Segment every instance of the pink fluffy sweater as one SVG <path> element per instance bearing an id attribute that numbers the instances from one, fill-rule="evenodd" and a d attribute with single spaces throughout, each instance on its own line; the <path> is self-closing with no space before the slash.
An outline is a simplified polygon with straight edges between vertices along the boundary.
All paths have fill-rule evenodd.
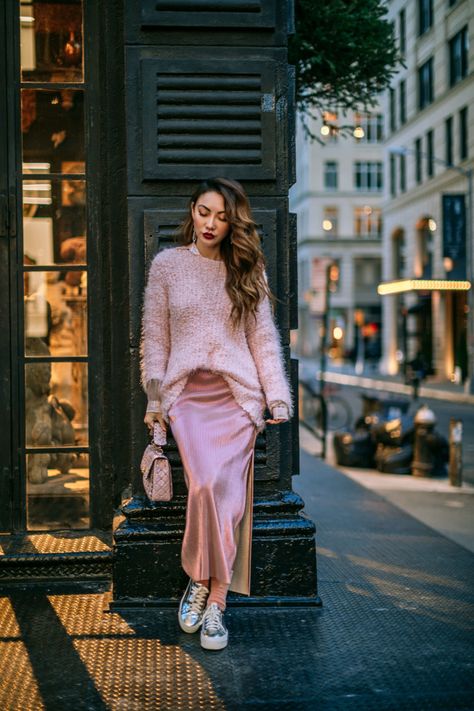
<path id="1" fill-rule="evenodd" d="M 265 404 L 271 410 L 280 405 L 286 405 L 289 417 L 293 414 L 293 403 L 288 379 L 284 367 L 280 337 L 274 322 L 270 302 L 267 296 L 261 301 L 257 310 L 257 320 L 248 315 L 233 331 L 229 318 L 232 305 L 225 288 L 226 270 L 224 262 L 203 257 L 193 244 L 167 249 L 157 254 L 151 264 L 144 297 L 140 352 L 141 384 L 148 396 L 159 400 L 159 409 L 167 422 L 169 408 L 182 391 L 190 374 L 200 368 L 220 374 L 227 382 L 238 404 L 247 412 L 259 431 L 265 427 L 264 416 Z M 158 384 L 157 394 L 150 396 L 150 384 Z"/>

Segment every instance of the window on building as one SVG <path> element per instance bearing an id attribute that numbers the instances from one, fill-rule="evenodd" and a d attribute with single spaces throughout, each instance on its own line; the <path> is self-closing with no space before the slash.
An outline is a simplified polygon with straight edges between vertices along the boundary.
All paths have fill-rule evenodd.
<path id="1" fill-rule="evenodd" d="M 356 190 L 374 192 L 381 191 L 383 187 L 383 163 L 378 161 L 357 161 L 354 165 L 354 183 Z"/>
<path id="2" fill-rule="evenodd" d="M 405 9 L 402 9 L 399 13 L 399 49 L 401 56 L 405 55 L 406 51 L 406 16 Z"/>
<path id="3" fill-rule="evenodd" d="M 338 163 L 335 161 L 326 161 L 324 165 L 324 183 L 325 189 L 330 190 L 337 190 L 338 186 Z"/>
<path id="4" fill-rule="evenodd" d="M 372 207 L 368 205 L 354 207 L 354 235 L 360 238 L 366 238 L 377 239 L 381 237 L 382 233 L 382 222 L 381 209 Z"/>
<path id="5" fill-rule="evenodd" d="M 14 502 L 17 507 L 13 525 L 33 531 L 77 530 L 105 524 L 107 504 L 101 491 L 100 446 L 96 440 L 100 415 L 94 411 L 102 400 L 102 388 L 97 386 L 98 340 L 88 341 L 92 330 L 103 319 L 102 306 L 97 303 L 100 283 L 91 288 L 91 273 L 95 282 L 102 271 L 96 250 L 100 222 L 95 207 L 90 208 L 97 196 L 92 193 L 100 181 L 92 174 L 99 158 L 94 137 L 89 134 L 91 104 L 98 107 L 96 89 L 97 71 L 92 54 L 95 38 L 92 22 L 88 27 L 91 7 L 84 2 L 58 3 L 23 1 L 0 4 L 11 13 L 12 45 L 20 49 L 18 58 L 4 47 L 1 51 L 9 58 L 14 56 L 21 66 L 10 69 L 21 90 L 21 126 L 24 137 L 14 158 L 23 210 L 22 240 L 12 255 L 16 284 L 22 283 L 23 305 L 19 303 L 20 292 L 10 283 L 15 299 L 18 359 L 15 364 L 16 390 L 24 393 L 17 403 L 15 460 L 20 469 L 14 498 L 10 500 L 2 480 L 2 499 L 4 510 Z M 7 378 L 6 343 L 9 334 L 2 333 L 2 379 Z M 15 4 L 19 12 L 18 35 L 14 29 Z M 81 271 L 70 271 L 67 265 L 75 262 Z M 16 116 L 13 131 L 20 127 L 20 116 Z M 7 135 L 2 124 L 2 146 Z M 2 283 L 2 310 L 6 292 Z M 2 261 L 2 281 L 7 271 Z M 90 416 L 94 418 L 93 429 L 89 428 Z"/>
<path id="6" fill-rule="evenodd" d="M 467 76 L 468 70 L 468 27 L 464 26 L 449 42 L 449 66 L 450 86 L 453 86 Z"/>
<path id="7" fill-rule="evenodd" d="M 433 231 L 430 229 L 431 217 L 426 216 L 419 220 L 416 226 L 415 251 L 413 270 L 416 278 L 431 279 L 433 275 L 434 245 Z"/>
<path id="8" fill-rule="evenodd" d="M 333 206 L 325 206 L 323 209 L 323 213 L 322 228 L 325 235 L 334 237 L 338 235 L 338 208 Z"/>
<path id="9" fill-rule="evenodd" d="M 390 131 L 393 132 L 396 130 L 396 112 L 395 91 L 392 87 L 389 90 L 389 109 Z"/>
<path id="10" fill-rule="evenodd" d="M 328 260 L 335 268 L 330 270 L 331 286 L 331 292 L 338 292 L 340 287 L 341 264 L 340 259 L 331 257 L 330 261 L 327 254 L 320 257 L 313 257 L 311 263 L 311 288 L 320 293 L 321 287 L 321 273 L 326 271 L 328 264 Z"/>
<path id="11" fill-rule="evenodd" d="M 453 121 L 452 117 L 448 117 L 445 121 L 445 160 L 448 165 L 453 165 Z"/>
<path id="12" fill-rule="evenodd" d="M 390 155 L 390 193 L 392 197 L 396 197 L 396 164 L 394 155 Z"/>
<path id="13" fill-rule="evenodd" d="M 356 126 L 360 126 L 364 132 L 364 136 L 358 140 L 358 142 L 373 143 L 383 142 L 383 121 L 384 119 L 383 114 L 375 113 L 356 113 L 354 119 Z"/>
<path id="14" fill-rule="evenodd" d="M 399 228 L 392 233 L 393 257 L 392 263 L 393 267 L 392 278 L 396 279 L 400 279 L 405 276 L 406 268 L 406 247 L 405 234 L 403 229 Z"/>
<path id="15" fill-rule="evenodd" d="M 298 273 L 299 287 L 303 293 L 310 288 L 310 265 L 308 259 L 303 259 L 298 262 Z"/>
<path id="16" fill-rule="evenodd" d="M 406 109 L 406 80 L 401 80 L 399 87 L 399 116 L 400 124 L 402 125 L 406 122 L 407 118 Z"/>
<path id="17" fill-rule="evenodd" d="M 433 90 L 433 60 L 431 58 L 423 64 L 418 70 L 418 106 L 421 111 L 424 108 L 432 102 L 434 97 Z"/>
<path id="18" fill-rule="evenodd" d="M 380 258 L 372 257 L 366 257 L 362 258 L 354 258 L 354 278 L 356 290 L 366 291 L 373 288 L 381 279 L 381 262 Z"/>
<path id="19" fill-rule="evenodd" d="M 434 135 L 433 130 L 429 130 L 426 135 L 426 151 L 427 171 L 427 175 L 430 179 L 434 174 Z"/>
<path id="20" fill-rule="evenodd" d="M 419 28 L 418 34 L 422 35 L 432 27 L 433 21 L 433 0 L 418 0 L 418 21 Z"/>
<path id="21" fill-rule="evenodd" d="M 466 105 L 459 113 L 459 156 L 461 161 L 468 159 L 468 108 Z"/>
<path id="22" fill-rule="evenodd" d="M 403 154 L 399 156 L 399 168 L 400 188 L 400 192 L 406 192 L 406 156 Z"/>
<path id="23" fill-rule="evenodd" d="M 422 182 L 422 142 L 420 138 L 415 140 L 415 179 L 418 185 Z"/>

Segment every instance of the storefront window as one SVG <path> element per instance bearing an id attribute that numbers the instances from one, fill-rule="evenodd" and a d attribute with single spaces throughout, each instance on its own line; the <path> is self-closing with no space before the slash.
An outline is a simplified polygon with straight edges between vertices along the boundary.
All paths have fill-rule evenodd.
<path id="1" fill-rule="evenodd" d="M 23 182 L 23 241 L 22 260 L 24 299 L 23 322 L 25 406 L 25 460 L 27 495 L 27 526 L 29 530 L 53 530 L 59 528 L 89 528 L 89 472 L 88 382 L 87 225 L 87 194 L 84 119 L 84 95 L 88 88 L 83 84 L 82 19 L 82 3 L 75 0 L 56 2 L 22 2 L 20 7 L 21 49 L 21 111 Z"/>
<path id="2" fill-rule="evenodd" d="M 51 173 L 84 173 L 84 139 L 83 90 L 69 89 L 62 89 L 58 91 L 51 91 L 32 89 L 22 89 L 22 123 L 23 159 L 30 167 L 33 163 L 49 164 Z M 35 169 L 28 167 L 28 172 Z"/>
<path id="3" fill-rule="evenodd" d="M 79 82 L 83 80 L 82 0 L 70 0 L 62 2 L 34 0 L 30 1 L 21 0 L 20 5 L 21 66 L 23 82 Z"/>

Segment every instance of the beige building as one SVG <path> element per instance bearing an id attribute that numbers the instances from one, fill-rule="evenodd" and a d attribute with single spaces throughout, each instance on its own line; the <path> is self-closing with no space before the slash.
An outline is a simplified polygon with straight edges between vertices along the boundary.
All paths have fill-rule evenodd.
<path id="1" fill-rule="evenodd" d="M 384 175 L 382 159 L 383 119 L 381 112 L 370 114 L 353 114 L 343 117 L 327 113 L 324 120 L 309 122 L 310 129 L 322 142 L 310 141 L 303 130 L 301 118 L 298 122 L 296 135 L 297 181 L 290 194 L 290 208 L 298 217 L 299 329 L 294 335 L 293 347 L 300 356 L 315 357 L 319 355 L 319 343 L 322 320 L 321 312 L 324 307 L 321 300 L 324 277 L 324 267 L 329 259 L 339 267 L 339 278 L 334 292 L 330 296 L 329 343 L 329 354 L 336 362 L 349 355 L 354 357 L 359 343 L 359 357 L 363 342 L 368 357 L 377 358 L 380 354 L 381 300 L 376 291 L 376 286 L 381 277 L 381 240 L 382 232 L 381 209 Z M 338 130 L 341 123 L 347 126 L 358 127 L 360 138 L 355 138 L 352 129 Z"/>
<path id="2" fill-rule="evenodd" d="M 385 112 L 385 172 L 383 248 L 383 282 L 405 278 L 404 291 L 383 297 L 383 371 L 396 374 L 415 355 L 420 354 L 429 370 L 437 379 L 463 380 L 467 373 L 466 327 L 467 323 L 467 292 L 453 289 L 440 290 L 432 280 L 462 281 L 469 277 L 463 236 L 470 234 L 468 212 L 469 194 L 466 172 L 474 166 L 474 2 L 470 0 L 392 0 L 387 6 L 407 68 L 401 68 L 386 95 Z"/>

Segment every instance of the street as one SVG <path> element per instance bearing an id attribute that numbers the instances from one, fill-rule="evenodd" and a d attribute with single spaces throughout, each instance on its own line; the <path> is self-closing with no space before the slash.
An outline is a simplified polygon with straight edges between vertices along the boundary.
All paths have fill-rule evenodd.
<path id="1" fill-rule="evenodd" d="M 414 413 L 423 404 L 428 405 L 436 415 L 437 421 L 436 429 L 448 439 L 450 418 L 462 419 L 463 424 L 463 481 L 474 485 L 474 405 L 466 404 L 451 401 L 432 398 L 421 397 L 415 402 L 411 403 L 409 412 Z M 382 392 L 369 388 L 337 383 L 339 384 L 331 384 L 331 392 L 344 398 L 349 405 L 352 412 L 352 425 L 361 413 L 362 407 L 362 394 L 372 394 L 377 397 L 400 397 L 407 398 L 388 391 L 391 383 L 387 383 L 387 392 Z M 317 388 L 316 380 L 318 369 L 316 361 L 301 359 L 299 366 L 300 378 L 314 382 Z M 332 373 L 328 373 L 329 382 Z"/>

